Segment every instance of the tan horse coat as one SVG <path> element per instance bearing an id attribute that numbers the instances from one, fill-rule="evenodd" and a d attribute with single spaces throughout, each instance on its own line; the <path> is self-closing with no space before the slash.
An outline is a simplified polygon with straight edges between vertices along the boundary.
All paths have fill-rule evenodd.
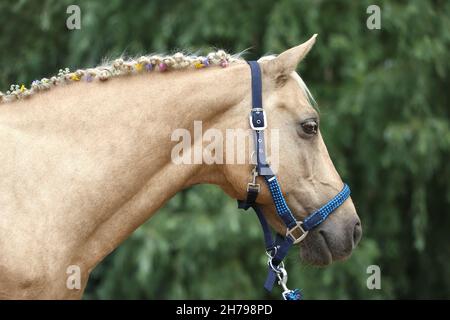
<path id="1" fill-rule="evenodd" d="M 199 70 L 147 74 L 116 78 L 106 82 L 80 83 L 56 88 L 28 99 L 0 106 L 0 298 L 80 298 L 91 270 L 178 191 L 197 183 L 211 183 L 219 185 L 230 195 L 236 198 L 244 196 L 251 165 L 176 165 L 171 161 L 170 152 L 175 143 L 170 138 L 172 131 L 178 128 L 192 129 L 194 120 L 202 120 L 204 129 L 248 128 L 248 112 L 250 104 L 250 73 L 246 63 L 236 63 L 227 68 L 211 68 Z M 292 175 L 313 180 L 309 190 L 302 189 L 311 200 L 291 199 L 298 216 L 304 216 L 309 208 L 319 205 L 324 199 L 313 195 L 317 188 L 325 188 L 324 198 L 334 194 L 343 185 L 330 160 L 322 139 L 317 136 L 320 166 L 326 166 L 324 175 L 301 170 Z M 289 116 L 289 112 L 276 115 L 270 102 L 279 85 L 277 75 L 290 74 L 312 45 L 313 40 L 293 49 L 276 61 L 265 66 L 265 99 L 269 115 L 274 127 Z M 79 266 L 81 271 L 81 290 L 67 289 L 67 268 L 72 265 Z M 292 93 L 287 99 L 298 99 L 310 114 L 315 114 L 297 88 L 293 95 L 293 78 L 281 87 Z M 268 206 L 271 223 L 281 231 L 282 226 L 273 214 L 268 194 L 265 189 L 259 201 Z M 280 171 L 280 181 L 286 190 L 294 189 L 295 181 L 290 179 L 282 167 Z M 341 215 L 345 221 L 356 216 L 353 206 L 349 200 Z M 293 155 L 281 154 L 280 164 L 287 157 Z M 287 103 L 286 110 L 294 107 Z"/>

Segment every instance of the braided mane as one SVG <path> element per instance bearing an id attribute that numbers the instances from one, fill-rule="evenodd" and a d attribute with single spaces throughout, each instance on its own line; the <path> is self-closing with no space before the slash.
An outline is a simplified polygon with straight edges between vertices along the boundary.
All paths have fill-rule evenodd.
<path id="1" fill-rule="evenodd" d="M 97 81 L 105 81 L 110 78 L 125 75 L 138 74 L 144 72 L 165 72 L 170 70 L 183 69 L 199 69 L 208 67 L 213 65 L 226 67 L 231 63 L 242 61 L 238 56 L 232 56 L 221 49 L 210 53 L 205 56 L 186 55 L 179 52 L 172 55 L 150 55 L 142 56 L 136 59 L 127 59 L 119 58 L 94 68 L 80 69 L 72 72 L 68 68 L 60 69 L 57 75 L 33 81 L 28 89 L 24 84 L 19 85 L 15 84 L 10 86 L 10 88 L 5 94 L 0 91 L 0 103 L 4 103 L 21 99 L 27 98 L 41 91 L 48 90 L 55 86 L 63 85 L 80 81 L 88 82 Z"/>

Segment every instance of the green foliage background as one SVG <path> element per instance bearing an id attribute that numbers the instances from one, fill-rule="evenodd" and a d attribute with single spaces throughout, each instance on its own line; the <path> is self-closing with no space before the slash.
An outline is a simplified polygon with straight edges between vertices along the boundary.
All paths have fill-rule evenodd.
<path id="1" fill-rule="evenodd" d="M 180 48 L 202 53 L 215 46 L 235 53 L 250 48 L 245 57 L 249 59 L 268 53 L 278 53 L 309 38 L 314 32 L 319 34 L 317 44 L 299 69 L 321 107 L 322 130 L 331 155 L 340 174 L 352 187 L 354 200 L 363 223 L 364 235 L 359 247 L 348 261 L 321 270 L 299 263 L 298 252 L 293 251 L 287 261 L 291 285 L 297 284 L 303 288 L 307 299 L 445 298 L 450 298 L 450 253 L 449 238 L 450 216 L 450 130 L 449 125 L 450 1 L 323 1 L 269 0 L 249 1 L 197 0 L 129 1 L 17 0 L 0 2 L 0 88 L 6 91 L 11 83 L 25 83 L 57 72 L 59 68 L 67 66 L 74 69 L 98 64 L 103 57 L 154 52 L 171 52 Z M 179 298 L 270 298 L 261 287 L 265 273 L 265 258 L 257 217 L 237 211 L 233 200 L 229 199 L 218 189 L 210 186 L 199 186 L 180 193 L 94 270 L 85 297 L 89 299 L 122 298 L 168 299 Z M 65 26 L 67 6 L 76 3 L 81 7 L 82 30 L 69 31 Z M 372 264 L 380 265 L 382 273 L 382 290 L 368 290 L 366 268 Z M 381 30 L 368 30 L 366 7 L 375 3 L 381 7 Z"/>

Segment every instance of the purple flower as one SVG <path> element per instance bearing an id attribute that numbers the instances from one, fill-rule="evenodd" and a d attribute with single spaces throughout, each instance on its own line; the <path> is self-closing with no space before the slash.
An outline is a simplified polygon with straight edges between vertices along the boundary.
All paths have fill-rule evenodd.
<path id="1" fill-rule="evenodd" d="M 86 82 L 92 82 L 93 78 L 92 75 L 89 74 L 84 77 L 84 78 Z"/>
<path id="2" fill-rule="evenodd" d="M 167 70 L 167 64 L 163 63 L 160 63 L 159 65 L 159 69 L 162 73 L 163 72 Z"/>

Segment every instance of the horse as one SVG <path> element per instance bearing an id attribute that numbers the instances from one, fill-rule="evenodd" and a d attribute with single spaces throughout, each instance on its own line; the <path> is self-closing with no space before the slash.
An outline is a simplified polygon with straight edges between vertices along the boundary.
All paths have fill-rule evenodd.
<path id="1" fill-rule="evenodd" d="M 233 199 L 245 199 L 248 179 L 253 164 L 207 164 L 203 162 L 180 165 L 172 160 L 171 151 L 177 143 L 170 136 L 178 127 L 193 132 L 194 121 L 202 121 L 203 129 L 213 128 L 223 133 L 229 128 L 247 130 L 249 107 L 251 103 L 251 77 L 248 66 L 243 59 L 218 51 L 206 57 L 187 56 L 180 53 L 170 56 L 145 56 L 135 60 L 116 59 L 108 65 L 72 72 L 61 70 L 58 76 L 33 82 L 32 87 L 17 86 L 1 96 L 0 107 L 0 299 L 80 299 L 93 268 L 163 206 L 176 193 L 195 184 L 215 184 Z M 268 120 L 268 129 L 278 129 L 280 142 L 278 176 L 283 194 L 297 219 L 302 219 L 341 190 L 343 183 L 331 160 L 319 129 L 319 112 L 312 106 L 308 89 L 295 69 L 315 43 L 314 37 L 270 59 L 260 59 L 263 103 Z M 349 257 L 361 238 L 361 223 L 352 200 L 348 198 L 325 222 L 309 233 L 299 246 L 301 258 L 310 264 L 322 266 Z M 267 186 L 262 185 L 257 201 L 270 225 L 281 235 L 287 230 L 277 215 Z M 66 286 L 69 266 L 78 266 L 80 274 L 80 286 L 75 290 Z"/>

